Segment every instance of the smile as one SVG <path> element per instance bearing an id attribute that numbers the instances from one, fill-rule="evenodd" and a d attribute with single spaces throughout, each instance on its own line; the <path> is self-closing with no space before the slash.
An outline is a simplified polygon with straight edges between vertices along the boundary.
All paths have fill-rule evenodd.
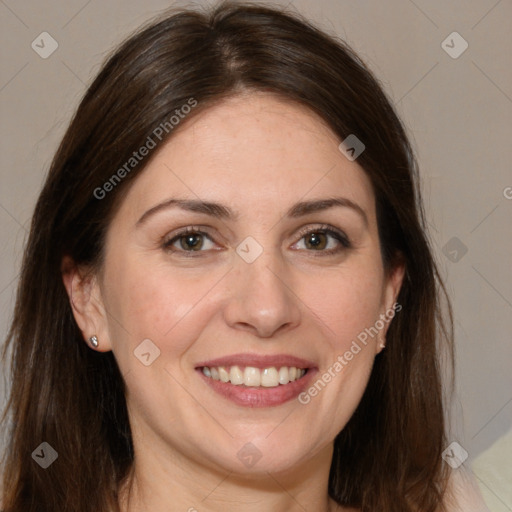
<path id="1" fill-rule="evenodd" d="M 220 366 L 216 367 L 214 366 L 210 367 L 206 366 L 202 367 L 202 371 L 205 376 L 214 380 L 238 386 L 255 387 L 263 387 L 270 388 L 288 384 L 302 378 L 308 371 L 303 368 L 291 367 L 283 366 L 279 368 L 275 367 L 260 368 L 248 366 L 244 367 L 235 365 L 230 367 Z"/>

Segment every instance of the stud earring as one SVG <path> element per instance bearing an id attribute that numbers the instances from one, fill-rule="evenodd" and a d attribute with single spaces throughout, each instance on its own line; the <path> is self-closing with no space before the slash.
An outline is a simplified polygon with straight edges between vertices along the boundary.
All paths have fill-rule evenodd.
<path id="1" fill-rule="evenodd" d="M 97 348 L 99 346 L 99 342 L 98 339 L 96 335 L 94 335 L 89 338 L 89 341 L 94 348 Z"/>

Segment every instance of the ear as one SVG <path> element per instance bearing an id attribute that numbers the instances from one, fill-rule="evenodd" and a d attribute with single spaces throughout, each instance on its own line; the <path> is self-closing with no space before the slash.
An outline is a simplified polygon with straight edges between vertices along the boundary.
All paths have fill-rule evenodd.
<path id="1" fill-rule="evenodd" d="M 380 317 L 384 324 L 383 328 L 379 330 L 376 346 L 376 354 L 384 349 L 386 341 L 386 335 L 392 320 L 394 317 L 396 312 L 398 312 L 402 309 L 402 305 L 396 303 L 403 281 L 405 273 L 405 263 L 401 257 L 396 262 L 391 271 L 387 274 L 382 296 L 382 305 Z"/>
<path id="2" fill-rule="evenodd" d="M 111 350 L 111 344 L 108 329 L 107 315 L 105 309 L 97 276 L 91 269 L 79 268 L 70 257 L 67 256 L 62 259 L 61 271 L 63 280 L 70 302 L 74 317 L 81 332 L 84 339 L 91 348 L 98 351 L 105 352 Z M 93 347 L 89 340 L 92 335 L 97 336 L 99 343 L 99 347 Z"/>

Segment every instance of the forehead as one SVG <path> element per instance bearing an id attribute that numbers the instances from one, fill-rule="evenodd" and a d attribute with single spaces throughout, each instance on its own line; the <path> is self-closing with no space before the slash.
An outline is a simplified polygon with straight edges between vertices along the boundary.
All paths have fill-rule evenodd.
<path id="1" fill-rule="evenodd" d="M 157 149 L 152 159 L 134 183 L 125 200 L 138 210 L 175 195 L 197 199 L 219 201 L 229 203 L 235 211 L 243 211 L 251 205 L 252 211 L 262 211 L 282 204 L 283 210 L 296 200 L 343 194 L 347 198 L 360 203 L 372 217 L 374 199 L 370 180 L 358 164 L 347 159 L 338 148 L 340 140 L 322 119 L 305 107 L 266 93 L 251 93 L 230 98 L 202 111 L 183 123 L 169 139 Z"/>

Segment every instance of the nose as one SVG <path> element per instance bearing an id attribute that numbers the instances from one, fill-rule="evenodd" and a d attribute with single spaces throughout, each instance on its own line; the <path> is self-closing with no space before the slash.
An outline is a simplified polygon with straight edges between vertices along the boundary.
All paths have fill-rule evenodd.
<path id="1" fill-rule="evenodd" d="M 300 300 L 293 291 L 290 282 L 290 277 L 283 264 L 276 258 L 263 255 L 251 263 L 247 263 L 240 258 L 237 259 L 235 271 L 230 273 L 229 296 L 224 311 L 224 319 L 231 328 L 248 331 L 261 338 L 268 338 L 274 336 L 277 332 L 292 329 L 300 323 Z"/>

